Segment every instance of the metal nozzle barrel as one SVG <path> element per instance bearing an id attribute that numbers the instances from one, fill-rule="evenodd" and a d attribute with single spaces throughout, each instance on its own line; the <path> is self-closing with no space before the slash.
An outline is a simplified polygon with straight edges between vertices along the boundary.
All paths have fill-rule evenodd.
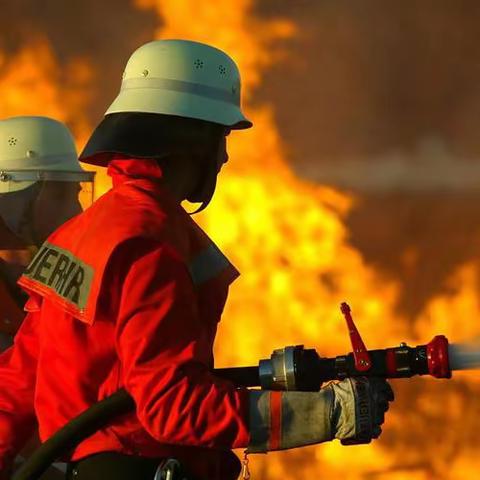
<path id="1" fill-rule="evenodd" d="M 314 349 L 305 349 L 303 345 L 291 346 L 275 350 L 269 359 L 261 360 L 258 369 L 254 367 L 246 367 L 234 369 L 217 369 L 214 374 L 231 379 L 242 386 L 260 386 L 264 389 L 277 390 L 318 391 L 322 383 L 333 380 L 341 380 L 348 377 L 357 377 L 362 376 L 388 378 L 406 378 L 418 375 L 430 375 L 436 378 L 451 378 L 451 369 L 449 361 L 449 344 L 445 336 L 439 334 L 429 344 L 412 347 L 403 342 L 397 347 L 368 351 L 371 362 L 369 369 L 358 369 L 353 353 L 331 358 L 321 358 Z"/>

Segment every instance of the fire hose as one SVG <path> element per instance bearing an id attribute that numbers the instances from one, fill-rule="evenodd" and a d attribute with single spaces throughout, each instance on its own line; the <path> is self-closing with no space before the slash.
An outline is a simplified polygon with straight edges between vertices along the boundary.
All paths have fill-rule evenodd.
<path id="1" fill-rule="evenodd" d="M 265 390 L 318 391 L 324 382 L 352 377 L 408 378 L 417 375 L 430 375 L 436 378 L 451 378 L 451 373 L 454 368 L 449 359 L 449 342 L 445 336 L 437 335 L 429 344 L 410 347 L 405 342 L 396 347 L 368 351 L 352 319 L 349 306 L 343 302 L 341 309 L 346 321 L 352 346 L 352 352 L 345 355 L 329 358 L 320 357 L 315 349 L 305 349 L 303 345 L 289 346 L 274 351 L 269 359 L 261 359 L 258 366 L 245 367 L 223 368 L 213 370 L 214 375 L 231 381 L 241 387 L 260 387 Z M 126 390 L 122 389 L 92 406 L 64 426 L 38 448 L 13 476 L 11 480 L 37 480 L 51 464 L 73 449 L 96 431 L 108 425 L 116 418 L 135 409 L 135 402 Z"/>

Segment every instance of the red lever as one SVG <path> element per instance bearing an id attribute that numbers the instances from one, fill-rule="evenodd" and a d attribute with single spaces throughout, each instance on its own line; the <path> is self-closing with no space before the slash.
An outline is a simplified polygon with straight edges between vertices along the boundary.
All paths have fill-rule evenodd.
<path id="1" fill-rule="evenodd" d="M 372 362 L 368 351 L 355 325 L 350 312 L 351 312 L 349 305 L 344 302 L 341 305 L 341 311 L 345 318 L 347 325 L 352 346 L 355 363 L 355 368 L 359 371 L 367 371 L 371 368 Z"/>

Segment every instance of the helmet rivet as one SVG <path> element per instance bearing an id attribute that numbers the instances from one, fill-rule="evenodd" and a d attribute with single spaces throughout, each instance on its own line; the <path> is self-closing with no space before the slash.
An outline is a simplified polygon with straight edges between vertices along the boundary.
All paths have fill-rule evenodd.
<path id="1" fill-rule="evenodd" d="M 27 152 L 26 153 L 27 157 L 31 158 L 36 156 L 36 152 L 32 150 L 27 150 Z"/>
<path id="2" fill-rule="evenodd" d="M 143 70 L 142 75 L 142 76 L 147 77 L 149 73 L 149 72 L 147 69 Z"/>
<path id="3" fill-rule="evenodd" d="M 0 171 L 0 181 L 5 182 L 9 181 L 11 177 L 7 173 L 2 171 L 1 173 Z"/>

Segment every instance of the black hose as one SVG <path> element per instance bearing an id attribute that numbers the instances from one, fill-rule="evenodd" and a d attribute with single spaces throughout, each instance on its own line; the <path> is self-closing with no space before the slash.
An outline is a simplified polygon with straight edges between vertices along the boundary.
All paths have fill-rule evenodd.
<path id="1" fill-rule="evenodd" d="M 133 399 L 126 390 L 122 389 L 97 403 L 80 414 L 59 430 L 50 438 L 40 446 L 14 474 L 11 480 L 36 480 L 47 470 L 50 465 L 73 449 L 80 443 L 100 429 L 111 423 L 117 417 L 135 410 L 135 404 Z M 213 370 L 215 375 L 231 381 L 237 385 L 246 387 L 259 385 L 258 367 L 237 367 Z"/>
<path id="2" fill-rule="evenodd" d="M 131 411 L 136 407 L 133 399 L 123 388 L 112 395 L 97 403 L 76 417 L 63 427 L 56 432 L 52 437 L 42 444 L 14 474 L 11 480 L 36 480 L 47 470 L 49 466 L 65 453 L 76 447 L 80 442 L 108 424 L 117 417 Z"/>

